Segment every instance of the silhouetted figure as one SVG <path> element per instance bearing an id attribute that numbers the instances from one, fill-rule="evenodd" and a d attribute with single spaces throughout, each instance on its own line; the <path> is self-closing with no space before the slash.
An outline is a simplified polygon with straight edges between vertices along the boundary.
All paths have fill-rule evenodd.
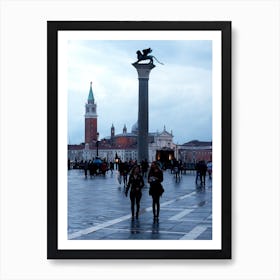
<path id="1" fill-rule="evenodd" d="M 110 164 L 110 168 L 111 172 L 112 175 L 114 168 L 114 164 L 111 160 Z"/>
<path id="2" fill-rule="evenodd" d="M 195 182 L 197 186 L 198 183 L 198 177 L 200 180 L 200 185 L 201 183 L 200 167 L 200 161 L 196 163 L 195 166 L 196 173 L 196 177 Z"/>
<path id="3" fill-rule="evenodd" d="M 135 208 L 135 203 L 136 205 L 136 218 L 137 220 L 139 216 L 140 206 L 140 202 L 142 195 L 142 191 L 141 191 L 144 185 L 144 183 L 142 175 L 140 174 L 140 170 L 139 166 L 135 166 L 132 170 L 130 177 L 129 175 L 129 180 L 127 185 L 125 193 L 127 197 L 127 195 L 130 188 L 131 211 L 132 219 L 133 220 L 134 220 Z"/>
<path id="4" fill-rule="evenodd" d="M 127 185 L 127 179 L 130 169 L 129 164 L 126 160 L 126 162 L 124 162 L 123 169 L 123 177 L 124 187 L 128 186 Z"/>
<path id="5" fill-rule="evenodd" d="M 174 175 L 177 183 L 178 180 L 180 180 L 180 169 L 179 162 L 175 159 L 173 162 L 173 173 L 176 175 Z"/>
<path id="6" fill-rule="evenodd" d="M 88 164 L 87 160 L 86 162 L 85 160 L 84 169 L 85 178 L 87 178 Z"/>
<path id="7" fill-rule="evenodd" d="M 123 163 L 120 159 L 119 161 L 118 164 L 119 176 L 120 174 L 120 179 L 119 183 L 121 184 L 122 179 L 124 171 L 124 161 Z"/>
<path id="8" fill-rule="evenodd" d="M 159 218 L 160 206 L 160 197 L 164 191 L 163 187 L 161 183 L 163 180 L 163 172 L 155 162 L 152 162 L 150 170 L 148 176 L 148 181 L 150 185 L 149 195 L 151 195 L 153 200 L 152 205 L 154 218 L 154 222 L 158 222 Z"/>
<path id="9" fill-rule="evenodd" d="M 104 163 L 103 161 L 100 167 L 100 171 L 104 177 L 107 171 L 107 164 L 104 160 Z"/>
<path id="10" fill-rule="evenodd" d="M 196 169 L 196 185 L 199 177 L 200 180 L 200 184 L 201 186 L 205 186 L 205 178 L 207 170 L 207 166 L 205 162 L 205 161 L 202 160 L 198 162 L 195 167 Z"/>
<path id="11" fill-rule="evenodd" d="M 207 169 L 210 181 L 212 178 L 212 162 L 209 161 L 207 164 Z"/>
<path id="12" fill-rule="evenodd" d="M 94 175 L 94 164 L 92 160 L 90 160 L 88 166 L 91 179 Z"/>
<path id="13" fill-rule="evenodd" d="M 205 180 L 207 169 L 207 165 L 205 161 L 203 161 L 205 160 L 201 161 L 200 168 L 201 184 L 203 186 L 205 186 Z"/>
<path id="14" fill-rule="evenodd" d="M 147 173 L 149 165 L 147 159 L 143 160 L 141 162 L 141 167 L 142 175 L 143 177 L 147 177 Z"/>

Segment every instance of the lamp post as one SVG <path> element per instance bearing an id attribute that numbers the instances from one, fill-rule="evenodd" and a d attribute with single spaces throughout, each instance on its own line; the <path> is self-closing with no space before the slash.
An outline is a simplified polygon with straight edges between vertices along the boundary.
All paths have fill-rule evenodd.
<path id="1" fill-rule="evenodd" d="M 118 170 L 118 166 L 119 160 L 117 153 L 115 155 L 115 160 L 116 170 Z"/>
<path id="2" fill-rule="evenodd" d="M 98 152 L 99 142 L 98 137 L 99 139 L 99 134 L 97 131 L 97 135 L 96 148 L 96 155 L 98 158 Z"/>

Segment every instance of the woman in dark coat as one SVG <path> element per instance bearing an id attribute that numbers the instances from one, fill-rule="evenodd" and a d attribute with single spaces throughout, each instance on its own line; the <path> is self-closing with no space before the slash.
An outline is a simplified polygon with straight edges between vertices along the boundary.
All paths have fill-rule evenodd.
<path id="1" fill-rule="evenodd" d="M 160 197 L 164 191 L 163 187 L 161 183 L 163 180 L 163 172 L 155 162 L 152 162 L 150 170 L 148 176 L 148 181 L 150 184 L 150 188 L 149 193 L 152 197 L 153 201 L 152 205 L 154 218 L 154 222 L 158 222 L 159 218 L 160 206 Z"/>
<path id="2" fill-rule="evenodd" d="M 129 175 L 129 180 L 127 185 L 125 195 L 126 193 L 126 197 L 130 188 L 131 189 L 130 192 L 131 208 L 132 220 L 134 220 L 135 206 L 135 202 L 136 204 L 136 219 L 138 219 L 139 215 L 140 205 L 140 201 L 142 196 L 142 192 L 141 191 L 144 186 L 144 181 L 142 176 L 140 173 L 140 167 L 136 165 L 132 170 L 130 176 Z"/>

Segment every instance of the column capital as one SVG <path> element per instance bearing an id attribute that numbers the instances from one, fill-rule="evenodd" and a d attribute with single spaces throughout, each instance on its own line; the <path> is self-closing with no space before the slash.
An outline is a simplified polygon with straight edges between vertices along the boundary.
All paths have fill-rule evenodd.
<path id="1" fill-rule="evenodd" d="M 136 69 L 138 73 L 138 78 L 141 79 L 149 79 L 149 75 L 151 70 L 155 67 L 157 67 L 152 63 L 145 64 L 141 63 L 136 63 L 136 62 L 132 64 Z"/>

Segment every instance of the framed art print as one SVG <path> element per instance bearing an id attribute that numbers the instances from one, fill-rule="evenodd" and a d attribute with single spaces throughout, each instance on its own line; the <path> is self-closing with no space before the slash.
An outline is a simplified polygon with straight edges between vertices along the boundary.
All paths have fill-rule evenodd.
<path id="1" fill-rule="evenodd" d="M 109 22 L 83 21 L 49 21 L 47 25 L 48 99 L 48 219 L 47 258 L 52 259 L 231 259 L 231 21 L 186 21 L 182 22 L 130 21 Z"/>

